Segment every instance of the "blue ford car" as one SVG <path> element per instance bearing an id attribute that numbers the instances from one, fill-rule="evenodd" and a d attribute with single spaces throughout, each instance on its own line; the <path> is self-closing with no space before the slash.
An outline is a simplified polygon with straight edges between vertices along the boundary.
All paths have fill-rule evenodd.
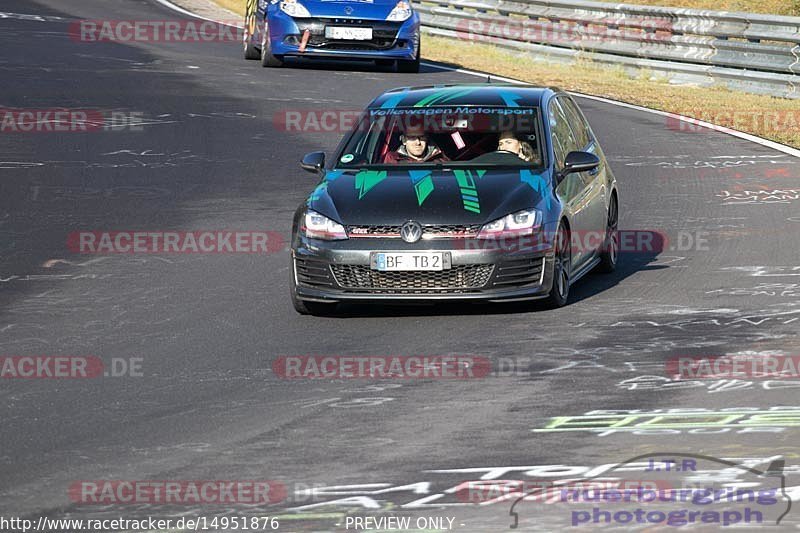
<path id="1" fill-rule="evenodd" d="M 375 60 L 380 66 L 391 66 L 395 61 L 400 72 L 418 72 L 420 63 L 420 23 L 418 13 L 413 9 L 409 0 L 247 0 L 244 39 L 244 55 L 246 59 L 260 59 L 264 67 L 281 67 L 287 57 L 295 57 Z"/>

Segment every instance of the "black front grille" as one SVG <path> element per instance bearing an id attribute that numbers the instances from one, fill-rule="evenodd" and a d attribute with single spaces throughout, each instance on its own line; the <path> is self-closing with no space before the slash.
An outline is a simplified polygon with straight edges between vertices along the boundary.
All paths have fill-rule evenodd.
<path id="1" fill-rule="evenodd" d="M 298 284 L 313 287 L 333 287 L 333 281 L 327 263 L 303 258 L 298 256 L 295 260 L 297 279 Z"/>
<path id="2" fill-rule="evenodd" d="M 373 226 L 347 226 L 347 232 L 349 236 L 358 237 L 364 237 L 368 236 L 373 237 L 399 237 L 401 226 L 389 225 L 377 225 Z"/>
<path id="3" fill-rule="evenodd" d="M 466 292 L 484 287 L 488 282 L 494 269 L 494 265 L 458 265 L 442 271 L 426 271 L 422 272 L 406 271 L 389 272 L 373 270 L 369 266 L 357 265 L 331 265 L 332 270 L 337 283 L 346 290 L 355 290 L 376 293 L 411 294 L 444 294 L 458 292 Z"/>
<path id="4" fill-rule="evenodd" d="M 451 236 L 454 237 L 473 237 L 477 235 L 482 225 L 423 225 L 424 233 L 439 237 Z"/>
<path id="5" fill-rule="evenodd" d="M 423 225 L 423 238 L 467 238 L 476 237 L 482 225 L 427 224 L 429 225 Z M 374 226 L 347 226 L 348 235 L 352 237 L 375 237 L 400 238 L 401 225 L 376 225 Z"/>
<path id="6" fill-rule="evenodd" d="M 542 272 L 544 265 L 545 258 L 532 258 L 530 259 L 510 260 L 504 261 L 498 265 L 496 274 L 492 285 L 499 288 L 513 286 L 521 286 L 535 284 L 540 284 L 542 277 Z"/>

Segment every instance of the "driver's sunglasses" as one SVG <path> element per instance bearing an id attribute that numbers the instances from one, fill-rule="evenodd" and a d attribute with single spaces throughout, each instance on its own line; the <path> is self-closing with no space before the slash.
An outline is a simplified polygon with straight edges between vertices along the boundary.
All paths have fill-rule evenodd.
<path id="1" fill-rule="evenodd" d="M 427 142 L 427 137 L 423 135 L 422 136 L 418 135 L 411 135 L 405 137 L 406 141 L 414 141 Z"/>

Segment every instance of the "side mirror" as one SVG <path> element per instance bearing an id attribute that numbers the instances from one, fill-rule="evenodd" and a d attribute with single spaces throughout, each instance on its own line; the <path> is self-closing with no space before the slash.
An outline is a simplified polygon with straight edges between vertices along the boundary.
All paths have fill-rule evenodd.
<path id="1" fill-rule="evenodd" d="M 321 172 L 325 165 L 325 153 L 321 151 L 317 151 L 306 154 L 301 161 L 301 168 L 309 172 L 317 174 Z"/>
<path id="2" fill-rule="evenodd" d="M 600 165 L 600 159 L 594 154 L 588 152 L 574 151 L 567 154 L 565 161 L 564 167 L 561 173 L 564 176 L 572 173 L 576 173 L 594 170 Z"/>

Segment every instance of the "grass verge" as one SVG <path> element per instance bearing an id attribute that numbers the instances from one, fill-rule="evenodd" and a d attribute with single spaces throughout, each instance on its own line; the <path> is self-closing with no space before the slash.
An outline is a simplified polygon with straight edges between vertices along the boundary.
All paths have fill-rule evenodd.
<path id="1" fill-rule="evenodd" d="M 695 9 L 727 11 L 759 13 L 792 16 L 800 16 L 800 0 L 656 0 L 624 0 L 624 3 L 655 6 L 689 8 Z"/>
<path id="2" fill-rule="evenodd" d="M 218 5 L 242 16 L 244 16 L 245 7 L 246 3 L 245 0 L 214 0 Z"/>

